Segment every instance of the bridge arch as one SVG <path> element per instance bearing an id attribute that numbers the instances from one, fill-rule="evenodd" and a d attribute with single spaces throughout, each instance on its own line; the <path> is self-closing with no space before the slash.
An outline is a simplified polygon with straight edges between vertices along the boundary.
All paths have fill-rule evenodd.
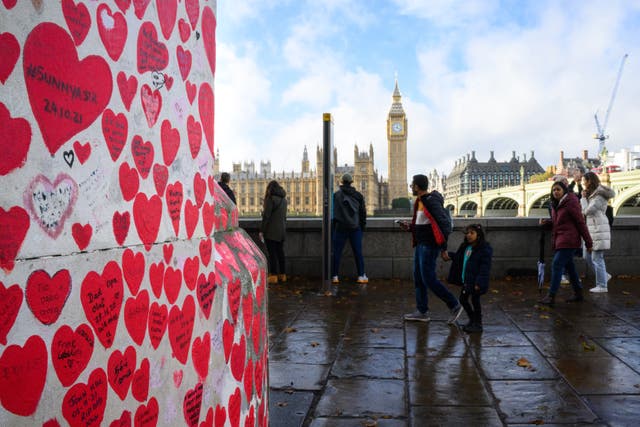
<path id="1" fill-rule="evenodd" d="M 459 210 L 458 215 L 468 217 L 474 217 L 477 215 L 477 211 L 478 205 L 477 203 L 471 200 L 465 202 L 461 205 Z"/>
<path id="2" fill-rule="evenodd" d="M 516 217 L 518 214 L 519 203 L 512 198 L 508 197 L 497 197 L 488 201 L 485 207 L 484 212 L 484 216 L 491 217 Z"/>
<path id="3" fill-rule="evenodd" d="M 549 213 L 550 197 L 550 192 L 540 192 L 529 196 L 529 202 L 527 206 L 528 212 L 525 214 L 529 217 L 548 217 Z"/>
<path id="4" fill-rule="evenodd" d="M 640 184 L 626 189 L 616 196 L 613 205 L 614 215 L 633 215 L 637 216 L 640 215 Z"/>

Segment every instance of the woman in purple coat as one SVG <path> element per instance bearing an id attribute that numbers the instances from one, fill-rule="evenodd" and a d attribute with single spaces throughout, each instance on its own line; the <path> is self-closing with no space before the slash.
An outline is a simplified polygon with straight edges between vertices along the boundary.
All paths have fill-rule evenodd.
<path id="1" fill-rule="evenodd" d="M 540 224 L 552 226 L 552 247 L 554 251 L 551 272 L 551 284 L 548 294 L 538 302 L 553 307 L 555 300 L 555 296 L 559 288 L 562 274 L 566 267 L 574 293 L 572 297 L 567 299 L 566 302 L 578 302 L 583 300 L 582 285 L 573 261 L 573 257 L 577 249 L 581 248 L 581 239 L 584 239 L 586 250 L 590 253 L 592 249 L 592 240 L 584 220 L 579 200 L 573 192 L 569 192 L 567 186 L 562 182 L 558 181 L 553 183 L 551 191 L 551 219 L 541 219 Z"/>

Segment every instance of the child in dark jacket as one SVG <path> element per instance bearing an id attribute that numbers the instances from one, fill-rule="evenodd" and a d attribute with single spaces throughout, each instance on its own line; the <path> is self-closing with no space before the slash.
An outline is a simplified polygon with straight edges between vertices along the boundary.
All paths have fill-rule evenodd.
<path id="1" fill-rule="evenodd" d="M 492 257 L 492 247 L 485 240 L 484 232 L 480 224 L 471 224 L 464 229 L 465 238 L 456 252 L 450 252 L 446 258 L 450 258 L 452 262 L 447 282 L 462 286 L 459 300 L 469 318 L 469 322 L 462 328 L 466 333 L 482 332 L 482 314 L 480 302 L 480 296 L 488 291 Z"/>

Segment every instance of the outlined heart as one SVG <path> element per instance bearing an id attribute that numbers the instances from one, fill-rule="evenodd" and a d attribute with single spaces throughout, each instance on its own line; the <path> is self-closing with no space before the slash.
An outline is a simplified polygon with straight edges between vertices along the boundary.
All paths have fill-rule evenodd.
<path id="1" fill-rule="evenodd" d="M 167 328 L 168 320 L 168 310 L 166 305 L 161 305 L 156 302 L 153 302 L 149 310 L 148 327 L 150 341 L 154 349 L 157 349 L 162 339 Z"/>
<path id="2" fill-rule="evenodd" d="M 128 346 L 123 354 L 120 350 L 115 350 L 109 357 L 107 366 L 108 380 L 109 383 L 114 392 L 119 396 L 121 400 L 125 399 L 128 393 L 129 387 L 133 379 L 134 372 L 136 367 L 136 352 L 133 346 Z"/>
<path id="3" fill-rule="evenodd" d="M 117 62 L 123 51 L 127 39 L 128 29 L 126 20 L 123 14 L 117 11 L 112 13 L 110 7 L 103 3 L 98 6 L 96 19 L 98 27 L 99 34 L 103 44 L 109 56 L 112 60 Z"/>
<path id="4" fill-rule="evenodd" d="M 200 123 L 196 121 L 192 115 L 189 115 L 187 122 L 187 131 L 190 150 L 191 156 L 194 160 L 198 155 L 200 151 L 201 144 L 202 138 L 202 131 Z"/>
<path id="5" fill-rule="evenodd" d="M 147 290 L 143 290 L 135 297 L 129 297 L 125 303 L 124 314 L 125 325 L 128 332 L 134 342 L 140 346 L 144 340 L 149 312 L 149 295 Z"/>
<path id="6" fill-rule="evenodd" d="M 81 286 L 81 290 L 80 299 L 86 316 L 93 328 L 99 340 L 106 349 L 110 348 L 114 340 L 123 299 L 123 292 L 122 273 L 119 265 L 114 261 L 110 261 L 105 266 L 101 275 L 93 271 L 89 272 L 85 277 Z"/>
<path id="7" fill-rule="evenodd" d="M 12 118 L 9 111 L 4 104 L 0 102 L 0 147 L 10 147 L 10 149 L 3 150 L 3 154 L 0 158 L 0 176 L 8 175 L 11 171 L 23 167 L 26 161 L 32 138 L 31 129 L 28 121 L 23 118 Z M 3 47 L 0 44 L 0 53 Z M 3 66 L 0 61 L 0 68 Z"/>
<path id="8" fill-rule="evenodd" d="M 163 262 L 158 262 L 150 265 L 149 272 L 149 276 L 150 284 L 152 291 L 156 298 L 160 298 L 162 292 L 164 277 L 164 271 L 165 267 Z"/>
<path id="9" fill-rule="evenodd" d="M 180 146 L 180 135 L 177 129 L 171 127 L 171 122 L 165 119 L 162 123 L 161 128 L 161 139 L 163 158 L 165 166 L 170 166 L 173 162 L 177 154 L 178 150 Z"/>
<path id="10" fill-rule="evenodd" d="M 52 278 L 45 270 L 37 270 L 31 273 L 27 281 L 25 296 L 27 304 L 34 315 L 40 322 L 46 325 L 50 325 L 56 322 L 62 311 L 71 292 L 71 276 L 68 269 L 62 269 L 55 273 Z"/>
<path id="11" fill-rule="evenodd" d="M 139 369 L 135 371 L 131 385 L 131 389 L 132 395 L 138 402 L 145 402 L 148 396 L 150 376 L 150 366 L 149 359 L 145 357 L 142 361 Z"/>
<path id="12" fill-rule="evenodd" d="M 84 164 L 89 157 L 91 153 L 91 146 L 89 142 L 82 144 L 78 141 L 73 142 L 73 148 L 76 156 L 81 164 Z"/>
<path id="13" fill-rule="evenodd" d="M 144 141 L 141 136 L 137 135 L 136 134 L 132 140 L 131 149 L 135 165 L 142 178 L 146 179 L 150 172 L 153 164 L 154 156 L 154 148 L 152 143 L 148 141 Z"/>
<path id="14" fill-rule="evenodd" d="M 0 63 L 0 81 L 3 85 L 12 73 L 20 55 L 20 45 L 14 35 L 8 32 L 0 33 L 0 52 L 3 59 Z"/>
<path id="15" fill-rule="evenodd" d="M 165 39 L 168 40 L 170 37 L 176 22 L 177 10 L 177 0 L 156 0 L 156 8 L 158 13 L 158 17 L 160 24 L 161 30 Z"/>
<path id="16" fill-rule="evenodd" d="M 202 34 L 206 55 L 212 74 L 215 75 L 216 67 L 216 29 L 217 23 L 215 15 L 210 7 L 206 6 L 202 13 Z"/>
<path id="17" fill-rule="evenodd" d="M 156 28 L 152 23 L 147 21 L 142 24 L 139 31 L 137 41 L 137 68 L 140 75 L 146 72 L 159 72 L 165 69 L 168 63 L 169 56 L 167 46 L 158 40 Z"/>
<path id="18" fill-rule="evenodd" d="M 119 171 L 119 183 L 122 195 L 125 201 L 131 201 L 135 197 L 138 192 L 140 183 L 138 171 L 134 168 L 131 168 L 127 162 L 123 162 L 120 166 Z"/>
<path id="19" fill-rule="evenodd" d="M 79 61 L 75 45 L 68 33 L 56 24 L 45 22 L 38 25 L 32 30 L 24 44 L 23 61 L 24 77 L 31 107 L 49 152 L 54 155 L 62 145 L 75 135 L 90 126 L 102 112 L 111 98 L 113 83 L 110 67 L 102 57 L 91 55 Z M 65 84 L 66 90 L 60 90 L 56 87 Z M 59 84 L 52 84 L 54 78 Z"/>
<path id="20" fill-rule="evenodd" d="M 157 425 L 159 414 L 159 409 L 157 401 L 155 397 L 152 397 L 147 403 L 147 405 L 142 405 L 138 407 L 135 414 L 134 421 L 134 425 L 137 427 L 154 427 Z M 135 4 L 136 0 L 134 0 Z"/>
<path id="21" fill-rule="evenodd" d="M 138 84 L 137 78 L 133 75 L 127 78 L 125 73 L 122 71 L 120 71 L 117 76 L 117 82 L 119 89 L 122 101 L 127 111 L 130 111 L 131 104 L 136 93 Z"/>
<path id="22" fill-rule="evenodd" d="M 211 340 L 210 333 L 206 332 L 202 338 L 198 337 L 194 340 L 192 347 L 192 359 L 194 368 L 198 376 L 199 382 L 204 383 L 208 375 L 211 349 Z"/>
<path id="23" fill-rule="evenodd" d="M 209 319 L 217 287 L 215 283 L 215 272 L 210 272 L 206 277 L 204 273 L 199 275 L 197 282 L 197 295 L 198 303 L 206 319 Z"/>
<path id="24" fill-rule="evenodd" d="M 51 357 L 53 366 L 57 376 L 63 386 L 68 387 L 74 383 L 85 369 L 89 362 L 93 353 L 94 345 L 94 335 L 88 324 L 81 324 L 74 331 L 69 325 L 64 325 L 57 330 L 53 338 L 51 345 Z"/>
<path id="25" fill-rule="evenodd" d="M 183 267 L 183 275 L 185 283 L 189 290 L 194 290 L 196 285 L 197 278 L 199 273 L 200 261 L 198 255 L 193 257 L 185 259 Z"/>
<path id="26" fill-rule="evenodd" d="M 125 146 L 128 136 L 128 124 L 127 117 L 122 113 L 115 114 L 111 109 L 106 109 L 102 116 L 102 127 L 103 135 L 111 157 L 114 162 L 118 159 Z"/>
<path id="27" fill-rule="evenodd" d="M 179 295 L 182 283 L 182 274 L 181 270 L 177 269 L 173 269 L 172 267 L 166 267 L 164 274 L 164 288 L 167 299 L 170 304 L 174 304 L 176 301 Z"/>
<path id="28" fill-rule="evenodd" d="M 169 172 L 167 166 L 156 163 L 153 167 L 153 179 L 155 188 L 157 193 L 159 197 L 164 197 L 165 189 L 167 184 Z"/>
<path id="29" fill-rule="evenodd" d="M 167 186 L 166 195 L 165 193 L 167 208 L 173 227 L 176 237 L 179 233 L 181 215 L 183 198 L 183 187 L 181 182 L 177 181 L 176 182 Z"/>
<path id="30" fill-rule="evenodd" d="M 71 427 L 97 427 L 101 425 L 105 410 L 107 401 L 107 377 L 105 371 L 101 368 L 96 368 L 90 375 L 87 383 L 78 383 L 68 390 L 62 402 L 62 414 Z"/>
<path id="31" fill-rule="evenodd" d="M 203 387 L 202 383 L 198 383 L 194 388 L 187 391 L 183 401 L 183 412 L 186 423 L 189 427 L 198 427 L 201 409 L 202 401 Z"/>
<path id="32" fill-rule="evenodd" d="M 215 108 L 213 91 L 210 85 L 205 82 L 200 87 L 198 99 L 199 112 L 202 123 L 203 131 L 207 145 L 210 151 L 211 155 L 215 157 L 214 148 L 214 112 Z"/>
<path id="33" fill-rule="evenodd" d="M 173 353 L 173 357 L 178 360 L 181 364 L 185 365 L 187 361 L 193 329 L 195 317 L 195 305 L 192 295 L 187 295 L 181 309 L 176 305 L 172 306 L 169 314 L 168 327 L 168 333 L 171 346 Z"/>
<path id="34" fill-rule="evenodd" d="M 0 344 L 5 345 L 7 344 L 7 336 L 14 324 L 23 300 L 23 292 L 20 286 L 15 284 L 6 288 L 0 280 Z"/>
<path id="35" fill-rule="evenodd" d="M 129 229 L 130 225 L 130 212 L 125 212 L 121 213 L 117 211 L 113 214 L 112 224 L 115 240 L 121 247 L 124 243 L 128 234 Z"/>
<path id="36" fill-rule="evenodd" d="M 124 278 L 132 295 L 137 295 L 145 273 L 145 260 L 144 255 L 140 252 L 135 253 L 130 249 L 126 249 L 123 254 L 122 261 L 122 266 Z"/>
<path id="37" fill-rule="evenodd" d="M 73 38 L 76 46 L 78 46 L 83 43 L 91 26 L 91 17 L 87 8 L 83 3 L 79 3 L 76 5 L 73 0 L 62 0 L 61 4 L 66 23 Z"/>
<path id="38" fill-rule="evenodd" d="M 157 120 L 161 110 L 162 106 L 162 97 L 159 90 L 153 90 L 146 84 L 141 87 L 141 99 L 142 107 L 146 117 L 149 128 L 152 128 L 155 124 Z"/>
<path id="39" fill-rule="evenodd" d="M 92 236 L 93 230 L 92 225 L 88 224 L 83 225 L 79 223 L 72 224 L 72 235 L 80 251 L 82 251 L 87 248 L 90 242 Z"/>
<path id="40" fill-rule="evenodd" d="M 134 201 L 133 212 L 134 222 L 138 235 L 143 243 L 146 250 L 149 251 L 152 245 L 157 237 L 162 217 L 162 202 L 158 195 L 154 195 L 149 198 L 143 193 L 138 193 Z"/>
<path id="41" fill-rule="evenodd" d="M 179 44 L 176 50 L 176 56 L 181 76 L 184 82 L 189 75 L 191 69 L 192 63 L 192 56 L 190 51 L 185 49 Z"/>
<path id="42" fill-rule="evenodd" d="M 41 174 L 36 176 L 25 191 L 22 200 L 36 222 L 46 234 L 55 239 L 62 233 L 66 219 L 70 216 L 73 211 L 77 199 L 78 187 L 75 181 L 68 175 L 64 173 L 60 173 L 56 177 L 53 184 L 48 178 Z"/>
<path id="43" fill-rule="evenodd" d="M 37 335 L 33 335 L 26 340 L 24 346 L 12 345 L 5 348 L 0 358 L 0 398 L 0 402 L 5 410 L 20 416 L 29 416 L 36 411 L 44 388 L 48 364 L 46 343 Z"/>

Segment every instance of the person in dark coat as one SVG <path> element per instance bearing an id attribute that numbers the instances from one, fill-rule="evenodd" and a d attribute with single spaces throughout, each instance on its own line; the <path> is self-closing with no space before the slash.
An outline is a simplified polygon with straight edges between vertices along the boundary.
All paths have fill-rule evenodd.
<path id="1" fill-rule="evenodd" d="M 560 285 L 562 273 L 565 268 L 569 275 L 569 279 L 575 294 L 565 302 L 579 302 L 583 300 L 583 289 L 573 261 L 573 255 L 582 245 L 581 239 L 584 240 L 586 249 L 590 254 L 592 250 L 593 242 L 586 225 L 579 201 L 575 193 L 569 191 L 567 186 L 562 182 L 553 182 L 551 194 L 552 219 L 540 219 L 540 224 L 552 227 L 552 248 L 554 252 L 551 273 L 551 284 L 548 294 L 538 302 L 552 307 L 555 302 L 555 297 Z"/>
<path id="2" fill-rule="evenodd" d="M 466 333 L 482 332 L 482 313 L 480 301 L 480 296 L 488 292 L 493 249 L 485 239 L 484 232 L 480 224 L 471 224 L 464 229 L 465 237 L 463 241 L 456 252 L 449 252 L 446 258 L 453 260 L 449 273 L 448 282 L 462 287 L 459 300 L 469 318 L 469 322 L 462 328 Z M 468 302 L 471 297 L 471 304 Z"/>
<path id="3" fill-rule="evenodd" d="M 221 187 L 234 204 L 237 204 L 236 201 L 235 195 L 233 191 L 229 186 L 230 178 L 230 174 L 226 172 L 222 172 L 220 176 L 220 181 L 218 181 L 219 186 Z"/>
<path id="4" fill-rule="evenodd" d="M 271 180 L 267 186 L 263 202 L 263 207 L 260 237 L 265 243 L 268 253 L 269 268 L 268 283 L 286 282 L 285 265 L 284 244 L 286 233 L 287 202 L 285 190 L 281 187 L 277 181 Z"/>

